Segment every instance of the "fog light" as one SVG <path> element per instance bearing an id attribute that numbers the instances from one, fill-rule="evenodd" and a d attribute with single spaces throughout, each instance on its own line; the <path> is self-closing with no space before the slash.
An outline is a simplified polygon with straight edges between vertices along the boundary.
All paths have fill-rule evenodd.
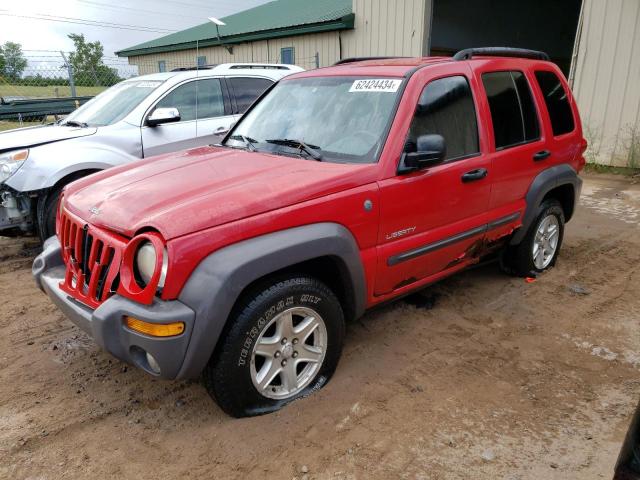
<path id="1" fill-rule="evenodd" d="M 184 332 L 185 326 L 184 322 L 177 322 L 166 324 L 159 324 L 147 322 L 131 317 L 125 316 L 124 321 L 125 325 L 132 330 L 151 336 L 162 337 L 167 337 L 179 335 Z"/>
<path id="2" fill-rule="evenodd" d="M 150 369 L 151 369 L 153 373 L 158 374 L 160 374 L 160 367 L 156 360 L 155 359 L 150 353 L 146 352 L 146 359 Z"/>

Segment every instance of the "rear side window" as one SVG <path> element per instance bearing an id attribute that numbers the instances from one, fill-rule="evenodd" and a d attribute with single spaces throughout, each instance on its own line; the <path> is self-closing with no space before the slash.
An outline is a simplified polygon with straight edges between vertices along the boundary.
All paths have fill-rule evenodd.
<path id="1" fill-rule="evenodd" d="M 238 111 L 241 114 L 245 112 L 251 105 L 267 88 L 271 86 L 273 82 L 267 79 L 244 77 L 232 77 L 227 80 L 231 83 L 235 95 Z"/>
<path id="2" fill-rule="evenodd" d="M 446 160 L 451 160 L 479 153 L 476 112 L 470 88 L 467 79 L 462 76 L 453 76 L 435 80 L 426 85 L 421 95 L 410 129 L 405 151 L 415 151 L 417 138 L 421 135 L 430 134 L 438 134 L 443 136 L 446 146 Z"/>
<path id="3" fill-rule="evenodd" d="M 543 95 L 551 121 L 554 136 L 556 136 L 568 133 L 574 130 L 574 120 L 572 111 L 567 96 L 567 94 L 560 80 L 555 73 L 548 71 L 536 71 L 535 76 Z"/>
<path id="4" fill-rule="evenodd" d="M 522 144 L 539 139 L 540 132 L 538 119 L 530 88 L 524 74 L 518 71 L 503 71 L 482 74 L 482 79 L 488 100 L 492 119 L 496 149 L 501 149 Z"/>

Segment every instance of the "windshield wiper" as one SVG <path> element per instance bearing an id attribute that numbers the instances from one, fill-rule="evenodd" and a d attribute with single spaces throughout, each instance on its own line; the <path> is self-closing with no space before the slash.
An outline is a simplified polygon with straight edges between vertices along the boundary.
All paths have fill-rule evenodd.
<path id="1" fill-rule="evenodd" d="M 63 126 L 79 127 L 84 128 L 88 127 L 88 124 L 84 122 L 81 122 L 73 120 L 70 120 L 60 124 Z"/>
<path id="2" fill-rule="evenodd" d="M 305 152 L 314 159 L 318 161 L 322 161 L 322 154 L 318 151 L 320 148 L 319 146 L 311 145 L 307 144 L 301 140 L 289 139 L 269 139 L 264 141 L 269 143 L 297 148 Z"/>
<path id="3" fill-rule="evenodd" d="M 257 149 L 255 146 L 256 140 L 252 138 L 244 136 L 245 135 L 233 135 L 229 137 L 229 139 L 234 140 L 239 140 L 243 141 L 249 150 L 253 152 L 257 151 Z"/>

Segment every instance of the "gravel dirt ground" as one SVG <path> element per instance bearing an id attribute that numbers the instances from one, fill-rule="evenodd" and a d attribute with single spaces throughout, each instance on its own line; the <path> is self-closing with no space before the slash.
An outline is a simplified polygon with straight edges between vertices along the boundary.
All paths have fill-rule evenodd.
<path id="1" fill-rule="evenodd" d="M 370 313 L 348 327 L 344 354 L 334 379 L 320 392 L 268 416 L 238 420 L 224 416 L 199 383 L 158 381 L 99 350 L 88 337 L 66 320 L 31 281 L 30 264 L 38 248 L 34 240 L 0 238 L 0 479 L 164 478 L 433 479 L 609 479 L 640 390 L 640 335 L 637 322 L 640 312 L 640 187 L 624 177 L 587 174 L 580 208 L 567 230 L 558 266 L 531 283 L 503 275 L 494 263 L 464 272 L 422 292 L 436 302 L 430 310 L 402 301 Z"/>

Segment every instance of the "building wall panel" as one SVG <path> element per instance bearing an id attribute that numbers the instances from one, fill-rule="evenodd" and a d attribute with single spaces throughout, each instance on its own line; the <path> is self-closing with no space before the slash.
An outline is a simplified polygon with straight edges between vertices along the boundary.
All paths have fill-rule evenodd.
<path id="1" fill-rule="evenodd" d="M 585 136 L 590 144 L 587 154 L 589 161 L 607 165 L 640 167 L 640 2 L 636 0 L 584 0 L 582 25 L 574 68 L 573 88 L 581 113 Z"/>
<path id="2" fill-rule="evenodd" d="M 303 68 L 308 69 L 316 67 L 316 53 L 318 53 L 320 66 L 326 66 L 335 63 L 339 58 L 339 32 L 327 32 L 244 43 L 233 46 L 233 54 L 229 53 L 226 48 L 219 46 L 194 49 L 129 57 L 129 63 L 138 66 L 140 74 L 154 73 L 158 71 L 158 61 L 165 61 L 167 70 L 182 67 L 195 67 L 197 56 L 205 55 L 208 64 L 241 62 L 254 62 L 277 63 L 281 62 L 281 49 L 285 47 L 293 47 L 295 52 L 295 63 Z"/>
<path id="3" fill-rule="evenodd" d="M 419 56 L 423 54 L 425 43 L 425 36 L 428 32 L 428 24 L 425 29 L 426 13 L 430 12 L 431 0 L 398 0 L 394 1 L 380 0 L 353 0 L 353 10 L 355 14 L 355 29 L 342 32 L 343 52 L 343 58 L 362 56 Z"/>

